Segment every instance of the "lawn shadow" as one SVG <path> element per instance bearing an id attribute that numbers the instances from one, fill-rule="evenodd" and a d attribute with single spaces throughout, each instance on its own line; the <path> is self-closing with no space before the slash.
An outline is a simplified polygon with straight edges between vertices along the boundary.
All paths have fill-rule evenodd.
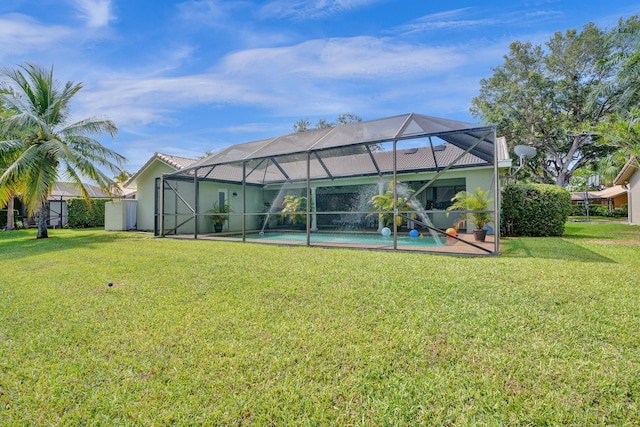
<path id="1" fill-rule="evenodd" d="M 604 240 L 612 241 L 620 239 L 623 236 L 627 236 L 632 239 L 636 240 L 640 240 L 640 229 L 629 225 L 621 221 L 614 221 L 600 222 L 595 221 L 591 222 L 570 222 L 566 224 L 563 236 L 571 240 Z"/>
<path id="2" fill-rule="evenodd" d="M 62 252 L 74 248 L 81 247 L 88 250 L 97 248 L 96 244 L 100 244 L 112 242 L 123 238 L 119 233 L 106 233 L 100 229 L 93 232 L 90 230 L 79 230 L 76 232 L 67 230 L 57 233 L 53 230 L 49 230 L 49 238 L 45 239 L 35 239 L 36 233 L 32 230 L 20 230 L 8 232 L 0 238 L 0 258 L 4 260 L 17 259 L 25 259 L 35 255 L 40 255 L 44 253 L 57 252 Z"/>
<path id="3" fill-rule="evenodd" d="M 538 258 L 590 262 L 616 263 L 617 262 L 598 253 L 576 244 L 565 238 L 550 237 L 544 238 L 505 238 L 503 241 L 503 251 L 501 256 L 509 258 Z"/>

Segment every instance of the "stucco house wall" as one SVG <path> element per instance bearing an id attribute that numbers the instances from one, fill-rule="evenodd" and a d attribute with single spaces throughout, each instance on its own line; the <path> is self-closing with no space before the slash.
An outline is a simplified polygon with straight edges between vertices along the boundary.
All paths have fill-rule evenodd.
<path id="1" fill-rule="evenodd" d="M 155 153 L 140 170 L 135 173 L 124 185 L 125 189 L 136 189 L 137 211 L 137 230 L 144 231 L 153 231 L 155 223 L 155 215 L 156 179 L 165 174 L 173 173 L 180 169 L 189 165 L 196 160 L 180 157 L 167 155 L 159 153 Z"/>
<path id="2" fill-rule="evenodd" d="M 636 225 L 640 225 L 640 173 L 636 172 L 630 177 L 629 184 L 629 194 L 628 192 L 629 200 L 629 223 Z"/>
<path id="3" fill-rule="evenodd" d="M 640 173 L 638 172 L 637 159 L 633 156 L 625 165 L 614 181 L 614 184 L 626 186 L 628 190 L 627 196 L 628 198 L 628 220 L 630 224 L 636 225 L 640 225 Z"/>

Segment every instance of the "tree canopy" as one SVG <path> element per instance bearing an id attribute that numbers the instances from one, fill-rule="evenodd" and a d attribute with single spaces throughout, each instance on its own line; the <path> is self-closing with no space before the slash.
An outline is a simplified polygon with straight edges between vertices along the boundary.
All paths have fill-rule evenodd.
<path id="1" fill-rule="evenodd" d="M 597 126 L 618 108 L 623 97 L 624 90 L 618 84 L 615 90 L 603 90 L 603 83 L 619 80 L 624 66 L 630 64 L 633 54 L 624 61 L 612 62 L 611 58 L 623 52 L 633 51 L 631 38 L 613 37 L 621 28 L 605 31 L 590 23 L 580 30 L 569 30 L 564 33 L 556 32 L 544 47 L 518 41 L 512 43 L 502 65 L 493 69 L 493 76 L 481 80 L 480 94 L 472 100 L 471 114 L 489 123 L 496 124 L 499 134 L 505 136 L 510 145 L 526 144 L 536 148 L 539 154 L 532 164 L 531 173 L 541 182 L 566 186 L 575 171 L 588 163 L 606 157 L 617 149 L 610 144 L 603 144 Z"/>
<path id="2" fill-rule="evenodd" d="M 294 132 L 304 132 L 309 130 L 329 128 L 344 124 L 350 123 L 361 122 L 362 118 L 352 113 L 343 113 L 338 116 L 334 122 L 330 122 L 325 118 L 319 119 L 315 126 L 312 126 L 309 118 L 302 119 L 293 124 L 293 128 Z"/>

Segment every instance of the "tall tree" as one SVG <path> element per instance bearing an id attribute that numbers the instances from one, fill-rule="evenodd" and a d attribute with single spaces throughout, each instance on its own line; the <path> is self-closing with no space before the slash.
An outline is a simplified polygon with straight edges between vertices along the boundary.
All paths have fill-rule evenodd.
<path id="1" fill-rule="evenodd" d="M 557 32 L 546 44 L 546 50 L 538 45 L 517 41 L 511 44 L 509 54 L 505 56 L 504 64 L 494 69 L 494 76 L 481 80 L 480 94 L 472 100 L 472 114 L 486 122 L 496 124 L 499 134 L 506 136 L 510 145 L 526 144 L 536 147 L 540 153 L 532 163 L 532 173 L 540 181 L 565 187 L 576 169 L 613 151 L 612 147 L 596 143 L 599 135 L 595 130 L 596 124 L 605 118 L 615 104 L 618 93 L 602 97 L 595 103 L 589 103 L 589 95 L 600 81 L 610 79 L 615 71 L 597 65 L 611 55 L 611 45 L 606 42 L 608 35 L 591 23 L 584 26 L 581 32 L 569 30 L 564 33 Z"/>
<path id="2" fill-rule="evenodd" d="M 106 133 L 114 138 L 118 129 L 112 121 L 89 118 L 70 123 L 69 103 L 75 94 L 84 87 L 82 83 L 67 82 L 62 86 L 53 76 L 53 66 L 50 70 L 28 63 L 15 69 L 3 68 L 0 72 L 5 91 L 0 94 L 0 102 L 13 112 L 1 122 L 6 136 L 0 143 L 0 158 L 10 158 L 11 162 L 0 176 L 0 204 L 6 203 L 10 194 L 6 189 L 21 187 L 23 200 L 30 216 L 39 211 L 38 233 L 37 238 L 47 238 L 47 200 L 55 184 L 61 176 L 77 184 L 85 199 L 89 201 L 89 195 L 81 180 L 86 177 L 107 192 L 111 192 L 114 186 L 113 180 L 99 168 L 103 167 L 116 176 L 126 159 L 114 151 L 104 146 L 92 137 Z"/>

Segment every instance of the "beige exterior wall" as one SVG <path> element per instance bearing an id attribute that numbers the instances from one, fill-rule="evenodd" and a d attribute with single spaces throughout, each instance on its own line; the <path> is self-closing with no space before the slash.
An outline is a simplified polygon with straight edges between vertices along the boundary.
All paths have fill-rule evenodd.
<path id="1" fill-rule="evenodd" d="M 629 213 L 629 223 L 635 225 L 640 225 L 640 172 L 636 171 L 629 179 L 628 205 Z"/>
<path id="2" fill-rule="evenodd" d="M 223 231 L 238 230 L 242 230 L 242 218 L 241 214 L 243 210 L 242 189 L 242 185 L 224 183 L 210 182 L 201 182 L 199 186 L 200 199 L 199 202 L 200 211 L 199 220 L 199 233 L 209 233 L 213 232 L 213 223 L 207 215 L 207 211 L 211 210 L 217 205 L 220 193 L 224 193 L 224 199 L 232 211 L 229 216 L 229 220 L 224 224 Z M 247 186 L 247 195 L 246 199 L 247 213 L 257 213 L 262 212 L 263 201 L 262 198 L 262 191 L 257 187 Z M 258 214 L 247 218 L 246 228 L 249 230 L 257 229 L 259 220 Z"/>
<path id="3" fill-rule="evenodd" d="M 162 174 L 175 172 L 177 170 L 156 159 L 150 166 L 143 171 L 139 177 L 134 181 L 137 188 L 136 199 L 138 201 L 137 212 L 137 229 L 143 231 L 154 231 L 155 183 L 155 178 L 161 176 Z"/>
<path id="4" fill-rule="evenodd" d="M 628 196 L 627 194 L 623 194 L 615 197 L 613 201 L 613 208 L 620 208 L 623 204 L 627 204 L 628 202 Z"/>
<path id="5" fill-rule="evenodd" d="M 242 231 L 242 215 L 243 209 L 242 186 L 237 184 L 201 181 L 198 186 L 199 199 L 198 214 L 193 214 L 196 206 L 194 183 L 189 181 L 171 181 L 170 186 L 179 192 L 180 197 L 176 197 L 174 191 L 165 191 L 164 196 L 165 215 L 164 220 L 164 229 L 166 233 L 178 226 L 177 234 L 190 234 L 195 232 L 195 219 L 197 216 L 198 226 L 198 234 L 210 233 L 214 231 L 213 223 L 207 213 L 217 205 L 222 193 L 225 201 L 230 207 L 231 211 L 228 221 L 224 223 L 223 231 Z M 247 186 L 247 195 L 246 199 L 247 213 L 256 214 L 247 217 L 246 230 L 259 229 L 260 215 L 263 211 L 264 202 L 261 188 L 251 186 Z"/>

